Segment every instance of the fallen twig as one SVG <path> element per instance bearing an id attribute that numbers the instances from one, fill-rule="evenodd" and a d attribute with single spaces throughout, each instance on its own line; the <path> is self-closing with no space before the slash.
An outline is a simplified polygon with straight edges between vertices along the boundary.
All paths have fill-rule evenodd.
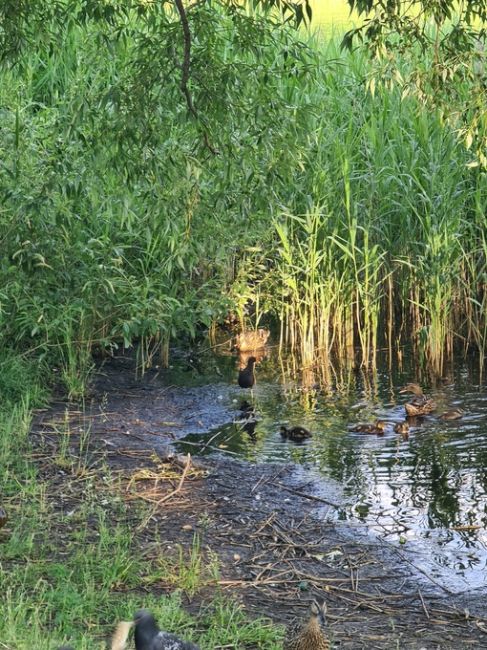
<path id="1" fill-rule="evenodd" d="M 155 506 L 150 513 L 143 522 L 139 525 L 138 530 L 145 528 L 148 523 L 155 513 L 157 509 L 160 505 L 168 500 L 180 492 L 185 480 L 187 474 L 191 466 L 191 456 L 188 452 L 187 461 L 177 487 L 174 490 L 167 494 L 156 502 Z"/>

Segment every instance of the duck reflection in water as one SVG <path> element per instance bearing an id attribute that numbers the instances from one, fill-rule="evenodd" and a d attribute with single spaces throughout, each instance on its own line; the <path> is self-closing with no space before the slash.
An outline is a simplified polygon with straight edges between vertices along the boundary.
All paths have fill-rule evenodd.
<path id="1" fill-rule="evenodd" d="M 260 419 L 254 405 L 246 400 L 244 400 L 239 407 L 240 415 L 237 419 L 234 419 L 234 424 L 237 424 L 243 432 L 247 433 L 252 442 L 256 442 L 257 438 L 255 431 L 257 424 Z"/>
<path id="2" fill-rule="evenodd" d="M 257 424 L 257 420 L 255 419 L 250 419 L 242 425 L 241 428 L 249 437 L 252 442 L 256 442 L 257 440 L 257 436 L 255 432 L 255 431 Z"/>
<path id="3" fill-rule="evenodd" d="M 270 334 L 269 330 L 262 328 L 254 331 L 245 331 L 239 334 L 235 337 L 234 348 L 241 352 L 249 351 L 253 353 L 258 350 L 261 350 L 266 344 Z"/>

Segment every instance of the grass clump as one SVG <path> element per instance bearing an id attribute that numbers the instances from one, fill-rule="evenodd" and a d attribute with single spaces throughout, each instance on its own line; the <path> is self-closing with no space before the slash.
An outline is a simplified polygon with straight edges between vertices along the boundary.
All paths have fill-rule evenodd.
<path id="1" fill-rule="evenodd" d="M 215 639 L 222 639 L 236 647 L 279 647 L 280 630 L 263 621 L 249 622 L 240 609 L 230 601 L 210 600 L 201 616 L 193 617 L 185 612 L 181 602 L 183 592 L 191 597 L 210 585 L 215 586 L 218 568 L 215 556 L 202 550 L 197 536 L 187 552 L 180 548 L 173 562 L 159 559 L 163 553 L 155 542 L 155 556 L 148 557 L 137 527 L 147 513 L 129 508 L 123 498 L 119 480 L 103 465 L 92 471 L 87 464 L 87 456 L 75 458 L 72 446 L 64 451 L 64 462 L 59 464 L 59 454 L 32 452 L 28 437 L 32 416 L 32 405 L 41 405 L 47 391 L 39 389 L 42 376 L 37 366 L 12 355 L 7 355 L 0 361 L 2 368 L 1 381 L 9 397 L 0 410 L 0 456 L 3 471 L 0 475 L 1 502 L 8 514 L 8 523 L 0 532 L 0 589 L 3 595 L 0 637 L 8 647 L 49 649 L 66 642 L 79 649 L 105 648 L 117 621 L 129 619 L 138 608 L 147 607 L 153 611 L 161 627 L 198 642 L 202 648 L 215 648 Z M 172 590 L 171 596 L 161 596 L 146 589 L 152 586 L 158 590 L 162 584 Z"/>

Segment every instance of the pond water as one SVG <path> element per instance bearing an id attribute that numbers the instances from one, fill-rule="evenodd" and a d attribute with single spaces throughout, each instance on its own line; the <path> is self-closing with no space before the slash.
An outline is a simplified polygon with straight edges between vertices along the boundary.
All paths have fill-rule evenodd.
<path id="1" fill-rule="evenodd" d="M 278 360 L 270 355 L 256 367 L 257 383 L 251 399 L 250 391 L 237 387 L 238 359 L 228 356 L 215 356 L 204 364 L 206 376 L 194 371 L 193 380 L 198 384 L 211 383 L 217 388 L 217 399 L 226 403 L 233 416 L 231 421 L 205 434 L 191 434 L 178 444 L 180 451 L 196 453 L 195 443 L 205 442 L 204 454 L 221 453 L 231 454 L 255 462 L 296 462 L 343 486 L 344 500 L 334 517 L 365 526 L 385 540 L 414 554 L 417 550 L 419 565 L 424 559 L 429 574 L 458 591 L 485 586 L 487 574 L 487 387 L 480 383 L 477 364 L 460 360 L 436 386 L 426 389 L 439 405 L 435 414 L 419 419 L 411 429 L 407 440 L 393 431 L 393 425 L 404 420 L 404 403 L 413 396 L 399 394 L 399 388 L 415 377 L 411 370 L 392 372 L 386 367 L 380 368 L 373 379 L 358 372 L 352 373 L 348 393 L 338 391 L 305 393 L 294 381 L 283 380 Z M 306 426 L 314 435 L 303 443 L 283 441 L 278 430 L 282 424 Z M 384 437 L 353 432 L 349 428 L 359 422 L 373 422 L 378 417 L 388 422 Z M 249 426 L 241 422 L 239 407 L 244 399 L 253 401 L 258 415 L 256 423 Z M 462 420 L 441 422 L 437 415 L 457 405 L 467 411 Z M 188 384 L 188 374 L 175 367 L 168 379 L 174 384 Z"/>

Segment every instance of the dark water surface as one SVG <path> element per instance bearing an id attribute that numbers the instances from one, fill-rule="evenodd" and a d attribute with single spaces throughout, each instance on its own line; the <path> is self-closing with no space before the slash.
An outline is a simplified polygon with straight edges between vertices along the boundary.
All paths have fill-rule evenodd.
<path id="1" fill-rule="evenodd" d="M 343 486 L 344 500 L 334 516 L 367 528 L 404 551 L 433 579 L 457 592 L 485 586 L 487 575 L 487 385 L 479 380 L 478 363 L 459 360 L 435 386 L 423 384 L 426 392 L 434 397 L 438 405 L 437 413 L 418 420 L 406 440 L 393 431 L 393 425 L 404 420 L 404 402 L 413 397 L 397 393 L 400 387 L 416 378 L 411 370 L 393 371 L 386 368 L 379 369 L 375 376 L 366 377 L 359 372 L 351 373 L 348 392 L 335 390 L 307 393 L 294 381 L 284 380 L 277 358 L 267 358 L 257 366 L 257 384 L 251 399 L 250 390 L 242 390 L 236 384 L 238 361 L 234 356 L 211 357 L 204 365 L 205 373 L 183 371 L 177 363 L 167 379 L 174 384 L 188 384 L 188 378 L 201 385 L 211 383 L 220 405 L 226 405 L 234 415 L 234 420 L 205 434 L 191 434 L 179 443 L 179 450 L 197 453 L 197 444 L 207 444 L 202 453 L 232 453 L 253 462 L 294 461 Z M 282 440 L 278 429 L 282 424 L 303 425 L 312 431 L 314 437 L 301 444 Z M 350 426 L 358 422 L 373 422 L 378 417 L 389 423 L 384 436 L 350 432 Z M 256 426 L 240 422 L 239 406 L 244 399 L 254 402 L 258 415 Z M 456 405 L 468 411 L 461 421 L 438 421 L 438 414 Z M 469 530 L 454 530 L 462 526 L 476 527 Z"/>

